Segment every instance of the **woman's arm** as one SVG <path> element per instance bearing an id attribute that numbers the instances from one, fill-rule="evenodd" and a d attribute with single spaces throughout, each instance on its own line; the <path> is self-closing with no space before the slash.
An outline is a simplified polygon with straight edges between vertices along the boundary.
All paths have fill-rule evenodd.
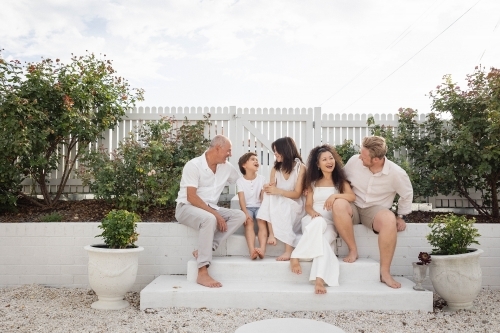
<path id="1" fill-rule="evenodd" d="M 325 202 L 324 209 L 328 211 L 330 211 L 331 210 L 336 199 L 344 199 L 348 201 L 349 202 L 354 202 L 356 198 L 356 197 L 352 189 L 347 181 L 345 181 L 343 189 L 344 193 L 340 194 L 340 193 L 336 194 L 332 194 Z"/>
<path id="2" fill-rule="evenodd" d="M 274 186 L 269 187 L 266 193 L 276 195 L 281 195 L 288 198 L 294 199 L 298 199 L 302 195 L 305 177 L 305 174 L 306 166 L 302 164 L 301 165 L 298 176 L 297 181 L 294 190 L 290 191 L 288 191 L 278 188 Z"/>
<path id="3" fill-rule="evenodd" d="M 313 209 L 313 190 L 310 186 L 307 191 L 306 201 L 305 205 L 305 209 L 307 213 L 308 214 L 313 218 L 321 215 Z"/>

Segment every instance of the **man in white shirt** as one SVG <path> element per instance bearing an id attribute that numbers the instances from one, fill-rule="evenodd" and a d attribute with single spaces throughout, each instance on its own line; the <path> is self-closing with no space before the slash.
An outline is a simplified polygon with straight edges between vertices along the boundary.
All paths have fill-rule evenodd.
<path id="1" fill-rule="evenodd" d="M 380 280 L 393 288 L 400 288 L 401 284 L 394 279 L 390 273 L 390 268 L 397 241 L 397 232 L 405 230 L 406 224 L 403 217 L 411 212 L 411 205 L 413 198 L 413 189 L 407 173 L 400 167 L 385 157 L 387 150 L 385 139 L 377 136 L 363 138 L 360 154 L 350 158 L 344 168 L 348 180 L 356 196 L 353 208 L 353 222 L 362 224 L 372 229 L 378 236 L 378 240 L 380 256 Z M 398 203 L 398 215 L 396 216 L 390 209 L 396 194 L 400 196 Z"/>
<path id="2" fill-rule="evenodd" d="M 220 195 L 227 182 L 234 184 L 239 177 L 237 169 L 226 160 L 231 156 L 231 141 L 223 135 L 217 135 L 212 140 L 209 148 L 204 154 L 187 162 L 183 169 L 178 196 L 176 200 L 177 204 L 175 216 L 178 222 L 199 231 L 198 242 L 198 249 L 192 253 L 197 258 L 198 270 L 197 283 L 207 287 L 216 288 L 223 286 L 220 282 L 213 279 L 208 273 L 208 268 L 212 259 L 212 253 L 219 245 L 223 241 L 236 231 L 244 222 L 246 218 L 245 214 L 240 210 L 228 209 L 217 206 Z"/>

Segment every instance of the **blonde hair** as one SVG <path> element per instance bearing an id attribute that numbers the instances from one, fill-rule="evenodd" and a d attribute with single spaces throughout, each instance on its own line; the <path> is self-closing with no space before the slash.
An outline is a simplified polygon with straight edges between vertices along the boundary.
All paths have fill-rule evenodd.
<path id="1" fill-rule="evenodd" d="M 362 146 L 369 151 L 369 154 L 371 158 L 384 158 L 387 152 L 387 148 L 386 143 L 384 138 L 379 136 L 372 136 L 370 137 L 366 137 L 363 139 Z"/>

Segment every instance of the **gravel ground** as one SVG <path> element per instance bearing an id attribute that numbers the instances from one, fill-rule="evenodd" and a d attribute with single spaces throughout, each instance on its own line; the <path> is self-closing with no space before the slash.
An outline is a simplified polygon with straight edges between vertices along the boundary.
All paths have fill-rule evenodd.
<path id="1" fill-rule="evenodd" d="M 273 318 L 307 318 L 326 322 L 337 326 L 348 332 L 461 332 L 484 332 L 489 333 L 500 332 L 500 290 L 483 290 L 475 301 L 475 311 L 459 311 L 455 313 L 444 312 L 437 308 L 431 313 L 395 311 L 357 311 L 285 312 L 260 309 L 247 310 L 225 309 L 221 310 L 176 308 L 139 311 L 139 293 L 127 293 L 127 299 L 133 306 L 119 311 L 99 311 L 90 308 L 90 304 L 97 299 L 93 291 L 85 289 L 55 288 L 38 285 L 25 285 L 20 287 L 0 289 L 0 333 L 19 332 L 162 332 L 166 333 L 225 332 L 233 332 L 239 327 L 250 322 Z"/>

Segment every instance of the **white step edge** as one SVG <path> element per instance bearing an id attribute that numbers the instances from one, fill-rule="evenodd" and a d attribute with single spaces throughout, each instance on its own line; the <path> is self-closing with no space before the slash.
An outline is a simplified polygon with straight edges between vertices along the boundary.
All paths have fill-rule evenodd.
<path id="1" fill-rule="evenodd" d="M 327 287 L 327 293 L 323 295 L 315 295 L 313 284 L 305 283 L 301 284 L 277 282 L 223 282 L 223 288 L 208 288 L 187 280 L 185 276 L 179 275 L 162 275 L 157 278 L 140 292 L 140 306 L 141 310 L 148 308 L 159 308 L 178 307 L 222 309 L 226 308 L 247 309 L 254 309 L 258 308 L 285 311 L 314 311 L 337 310 L 359 310 L 363 311 L 376 310 L 391 311 L 389 310 L 402 311 L 412 310 L 433 311 L 433 293 L 429 291 L 416 291 L 412 289 L 415 284 L 406 278 L 396 277 L 396 280 L 402 284 L 401 289 L 394 289 L 387 287 L 384 283 L 347 284 L 336 287 Z"/>
<path id="2" fill-rule="evenodd" d="M 209 269 L 210 276 L 219 281 L 223 281 L 256 282 L 260 281 L 273 282 L 308 283 L 312 262 L 301 261 L 302 274 L 298 275 L 291 272 L 289 261 L 276 261 L 275 258 L 268 258 L 252 260 L 248 257 L 234 256 L 214 258 Z M 373 259 L 365 258 L 359 258 L 355 263 L 345 263 L 340 258 L 339 263 L 340 274 L 339 277 L 339 284 L 350 284 L 372 282 L 379 282 L 379 263 Z M 188 263 L 187 270 L 187 281 L 196 282 L 198 269 L 197 264 L 195 259 L 191 259 Z"/>

